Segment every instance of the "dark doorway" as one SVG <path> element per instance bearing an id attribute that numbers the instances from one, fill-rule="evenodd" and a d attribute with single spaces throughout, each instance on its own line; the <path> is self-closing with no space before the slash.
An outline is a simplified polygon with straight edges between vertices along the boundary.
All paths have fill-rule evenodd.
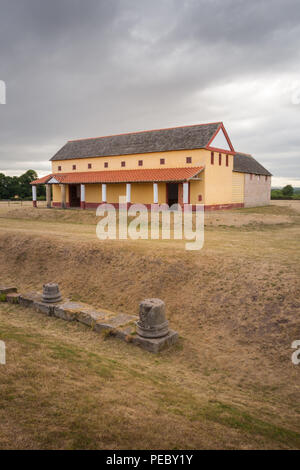
<path id="1" fill-rule="evenodd" d="M 80 185 L 69 185 L 69 199 L 70 207 L 80 207 Z"/>
<path id="2" fill-rule="evenodd" d="M 167 202 L 169 206 L 173 205 L 174 204 L 178 204 L 178 184 L 176 183 L 168 183 L 167 186 Z"/>

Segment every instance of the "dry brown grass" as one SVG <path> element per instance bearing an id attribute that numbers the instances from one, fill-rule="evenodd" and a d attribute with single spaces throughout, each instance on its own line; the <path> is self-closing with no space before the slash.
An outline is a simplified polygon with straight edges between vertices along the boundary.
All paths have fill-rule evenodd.
<path id="1" fill-rule="evenodd" d="M 299 337 L 300 290 L 299 285 L 299 216 L 295 207 L 281 209 L 281 205 L 273 207 L 209 214 L 211 225 L 207 227 L 205 246 L 200 252 L 185 252 L 181 241 L 99 242 L 95 236 L 95 217 L 93 212 L 32 210 L 25 214 L 0 211 L 0 283 L 15 283 L 20 290 L 41 288 L 42 283 L 49 280 L 58 280 L 66 296 L 102 307 L 131 313 L 136 312 L 138 302 L 145 297 L 156 296 L 166 301 L 171 326 L 181 334 L 179 346 L 155 356 L 114 339 L 104 339 L 76 323 L 68 323 L 13 306 L 0 305 L 0 338 L 7 342 L 8 361 L 6 366 L 0 366 L 0 448 L 7 448 L 243 448 L 300 448 L 299 410 L 299 368 L 291 363 L 291 342 Z M 289 221 L 279 222 L 278 217 L 288 217 Z M 266 212 L 271 222 L 263 223 Z"/>

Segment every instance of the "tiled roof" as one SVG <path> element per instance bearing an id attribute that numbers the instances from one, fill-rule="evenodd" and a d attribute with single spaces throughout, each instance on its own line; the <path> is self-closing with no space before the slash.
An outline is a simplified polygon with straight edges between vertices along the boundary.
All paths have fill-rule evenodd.
<path id="1" fill-rule="evenodd" d="M 68 141 L 51 159 L 52 161 L 59 160 L 65 160 L 83 158 L 122 155 L 137 154 L 177 150 L 185 150 L 206 147 L 218 129 L 222 126 L 221 122 L 207 124 L 201 124 L 164 129 L 154 130 L 108 136 Z"/>
<path id="2" fill-rule="evenodd" d="M 178 182 L 187 181 L 200 173 L 205 168 L 201 166 L 197 167 L 171 168 L 147 169 L 121 170 L 103 171 L 79 172 L 51 174 L 31 182 L 31 184 L 45 184 L 53 178 L 59 183 L 69 184 L 108 183 L 122 183 L 145 182 Z"/>
<path id="3" fill-rule="evenodd" d="M 50 178 L 53 175 L 48 175 L 46 176 L 45 176 L 31 182 L 30 184 L 43 184 L 47 183 L 47 182 Z"/>
<path id="4" fill-rule="evenodd" d="M 259 175 L 272 176 L 270 172 L 266 169 L 251 156 L 253 155 L 242 153 L 235 153 L 234 158 L 234 164 L 233 171 L 238 172 L 246 173 L 255 174 Z"/>

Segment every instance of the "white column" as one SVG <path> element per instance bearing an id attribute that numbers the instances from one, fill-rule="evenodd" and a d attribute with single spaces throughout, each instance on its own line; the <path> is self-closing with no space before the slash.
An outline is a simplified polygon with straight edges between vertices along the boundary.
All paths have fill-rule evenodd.
<path id="1" fill-rule="evenodd" d="M 85 184 L 81 184 L 81 202 L 85 202 Z"/>
<path id="2" fill-rule="evenodd" d="M 64 210 L 66 207 L 66 188 L 65 184 L 60 184 L 61 192 L 61 206 Z"/>
<path id="3" fill-rule="evenodd" d="M 102 184 L 102 202 L 107 202 L 107 189 L 106 184 Z"/>
<path id="4" fill-rule="evenodd" d="M 183 183 L 183 204 L 188 204 L 189 202 L 189 183 L 187 182 L 185 183 Z"/>
<path id="5" fill-rule="evenodd" d="M 85 209 L 85 184 L 81 184 L 80 187 L 80 204 L 82 209 Z"/>
<path id="6" fill-rule="evenodd" d="M 131 201 L 131 184 L 129 183 L 127 184 L 126 185 L 126 203 L 130 203 Z"/>
<path id="7" fill-rule="evenodd" d="M 37 189 L 36 185 L 33 185 L 32 188 L 32 194 L 33 206 L 36 207 L 37 205 Z"/>
<path id="8" fill-rule="evenodd" d="M 47 184 L 46 185 L 46 194 L 47 208 L 51 208 L 51 185 Z"/>
<path id="9" fill-rule="evenodd" d="M 154 204 L 157 204 L 158 202 L 158 185 L 157 183 L 153 183 L 153 198 Z"/>

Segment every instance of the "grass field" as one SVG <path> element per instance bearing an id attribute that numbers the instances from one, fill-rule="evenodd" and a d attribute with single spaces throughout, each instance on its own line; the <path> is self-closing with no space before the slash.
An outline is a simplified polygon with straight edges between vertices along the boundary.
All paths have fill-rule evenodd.
<path id="1" fill-rule="evenodd" d="M 73 210 L 65 211 L 42 208 L 0 206 L 0 284 L 15 284 L 20 291 L 39 290 L 44 282 L 58 281 L 65 296 L 107 309 L 137 314 L 139 300 L 148 297 L 159 297 L 165 301 L 171 327 L 180 333 L 180 342 L 173 348 L 154 355 L 117 340 L 96 335 L 82 325 L 51 318 L 17 306 L 0 303 L 0 339 L 6 342 L 8 364 L 0 366 L 0 448 L 38 449 L 137 449 L 272 448 L 300 449 L 300 367 L 291 363 L 291 342 L 300 338 L 300 201 L 277 201 L 272 206 L 206 214 L 205 246 L 200 252 L 186 252 L 182 241 L 99 241 L 95 236 L 96 212 Z"/>

